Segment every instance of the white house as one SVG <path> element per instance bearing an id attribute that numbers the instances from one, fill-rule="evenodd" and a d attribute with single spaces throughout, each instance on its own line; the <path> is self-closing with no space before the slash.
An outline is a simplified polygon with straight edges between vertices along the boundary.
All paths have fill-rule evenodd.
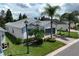
<path id="1" fill-rule="evenodd" d="M 19 21 L 6 23 L 5 25 L 7 32 L 8 32 L 13 35 L 17 38 L 20 38 L 25 39 L 27 35 L 26 31 L 26 27 L 24 22 L 28 19 L 24 19 L 26 20 L 21 20 Z M 29 28 L 33 28 L 34 27 L 30 25 Z M 33 21 L 31 20 L 32 21 L 28 20 L 29 23 Z"/>
<path id="2" fill-rule="evenodd" d="M 5 30 L 4 29 L 0 27 L 0 56 L 3 55 L 2 43 L 5 43 Z"/>
<path id="3" fill-rule="evenodd" d="M 69 27 L 67 23 L 58 21 L 59 20 L 54 19 L 53 22 L 52 27 L 54 28 L 52 29 L 54 34 L 56 34 L 58 29 L 59 31 L 62 27 L 62 30 L 66 31 L 67 29 L 68 31 L 68 27 Z M 43 25 L 46 33 L 51 34 L 49 32 L 51 31 L 50 27 L 51 29 L 50 25 L 50 21 L 39 21 L 42 23 L 40 25 L 44 24 Z"/>
<path id="4" fill-rule="evenodd" d="M 14 22 L 10 22 L 5 24 L 6 28 L 7 31 L 16 37 L 19 38 L 25 39 L 27 35 L 26 31 L 27 32 L 26 30 L 25 23 L 24 24 L 25 20 L 29 21 L 28 22 L 28 29 L 30 30 L 36 27 L 34 26 L 37 24 L 37 20 L 33 19 L 34 20 L 29 19 L 25 19 L 18 21 Z M 67 30 L 68 29 L 68 25 L 66 23 L 60 22 L 56 21 L 58 22 L 53 21 L 55 22 L 51 25 L 53 25 L 52 31 L 53 29 L 53 34 L 55 34 L 59 28 L 60 29 L 62 26 L 63 30 Z M 50 25 L 50 21 L 39 21 L 40 28 L 44 29 L 45 34 L 49 34 L 51 29 Z"/>

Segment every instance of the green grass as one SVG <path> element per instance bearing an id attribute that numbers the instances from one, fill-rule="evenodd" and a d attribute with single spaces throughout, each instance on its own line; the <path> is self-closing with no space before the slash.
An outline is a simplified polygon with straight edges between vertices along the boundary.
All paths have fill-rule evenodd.
<path id="1" fill-rule="evenodd" d="M 71 38 L 75 38 L 75 39 L 79 38 L 79 36 L 77 32 L 70 32 L 70 35 Z M 68 34 L 69 32 L 63 32 L 62 30 L 61 35 L 67 36 L 68 38 Z M 56 33 L 59 34 L 59 31 Z"/>
<path id="2" fill-rule="evenodd" d="M 9 42 L 9 46 L 10 44 L 9 48 L 7 48 L 4 52 L 5 55 L 9 55 L 18 56 L 40 56 L 45 55 L 61 47 L 65 45 L 64 43 L 58 41 L 54 42 L 45 42 L 41 45 L 43 46 L 35 47 L 30 46 L 30 53 L 28 54 L 26 54 L 27 50 L 27 47 L 22 45 L 16 45 L 12 43 L 9 39 L 9 38 L 6 37 L 6 41 Z"/>

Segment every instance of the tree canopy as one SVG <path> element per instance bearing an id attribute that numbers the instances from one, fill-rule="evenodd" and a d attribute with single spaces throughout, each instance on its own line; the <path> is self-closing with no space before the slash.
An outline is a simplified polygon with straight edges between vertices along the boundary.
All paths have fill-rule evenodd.
<path id="1" fill-rule="evenodd" d="M 12 13 L 9 8 L 6 13 L 5 20 L 7 22 L 13 22 L 13 18 Z"/>

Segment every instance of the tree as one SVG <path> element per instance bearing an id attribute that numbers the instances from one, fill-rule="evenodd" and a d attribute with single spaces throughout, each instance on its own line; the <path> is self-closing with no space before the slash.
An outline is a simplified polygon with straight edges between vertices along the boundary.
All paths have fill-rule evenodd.
<path id="1" fill-rule="evenodd" d="M 2 18 L 5 17 L 5 11 L 3 10 L 2 9 L 0 15 Z"/>
<path id="2" fill-rule="evenodd" d="M 7 22 L 13 22 L 13 18 L 12 13 L 9 8 L 6 13 L 5 20 Z"/>
<path id="3" fill-rule="evenodd" d="M 5 28 L 5 20 L 2 18 L 0 18 L 0 27 Z"/>
<path id="4" fill-rule="evenodd" d="M 53 18 L 56 13 L 56 12 L 59 7 L 60 6 L 52 6 L 48 4 L 47 3 L 47 7 L 43 8 L 46 10 L 41 14 L 47 14 L 51 19 L 50 20 L 51 32 L 51 39 L 52 37 L 52 33 L 53 31 L 52 30 Z"/>
<path id="5" fill-rule="evenodd" d="M 27 18 L 27 17 L 24 13 L 23 15 L 23 19 Z"/>
<path id="6" fill-rule="evenodd" d="M 35 39 L 42 39 L 44 36 L 44 31 L 42 30 L 40 30 L 37 28 L 33 29 L 32 29 L 31 33 L 33 33 L 35 37 Z"/>
<path id="7" fill-rule="evenodd" d="M 73 21 L 75 25 L 75 29 L 77 29 L 76 25 L 79 21 L 78 17 L 75 16 L 75 19 Z"/>
<path id="8" fill-rule="evenodd" d="M 19 17 L 18 21 L 19 20 L 22 20 L 23 18 L 20 12 Z"/>
<path id="9" fill-rule="evenodd" d="M 5 15 L 5 11 L 3 10 L 1 10 L 0 15 L 0 27 L 3 27 L 4 29 L 5 25 L 5 19 L 4 21 Z"/>
<path id="10" fill-rule="evenodd" d="M 61 20 L 65 20 L 68 21 L 69 29 L 69 37 L 70 35 L 70 26 L 73 21 L 75 18 L 74 14 L 72 12 L 70 13 L 65 13 L 61 16 Z"/>
<path id="11" fill-rule="evenodd" d="M 75 17 L 73 21 L 75 25 L 75 29 L 76 29 L 76 25 L 79 21 L 78 17 L 79 13 L 78 11 L 74 11 L 72 12 L 74 16 Z"/>

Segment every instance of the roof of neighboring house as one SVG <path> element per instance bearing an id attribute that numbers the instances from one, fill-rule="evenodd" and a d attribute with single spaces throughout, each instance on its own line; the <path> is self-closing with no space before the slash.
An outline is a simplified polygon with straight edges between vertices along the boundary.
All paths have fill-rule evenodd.
<path id="1" fill-rule="evenodd" d="M 1 27 L 0 26 L 0 31 L 4 31 L 5 33 L 5 30 Z"/>
<path id="2" fill-rule="evenodd" d="M 43 21 L 32 19 L 33 20 L 29 19 L 25 19 L 18 21 L 14 22 L 10 22 L 5 24 L 5 25 L 13 27 L 21 28 L 25 27 L 25 23 L 23 23 L 27 20 L 30 28 L 31 26 L 33 29 L 34 25 L 35 27 L 38 22 L 40 26 L 43 27 L 50 27 L 50 21 Z M 55 19 L 53 20 L 54 24 L 67 24 L 65 22 L 61 22 Z"/>
<path id="3" fill-rule="evenodd" d="M 54 19 L 52 20 L 54 24 L 68 24 L 66 22 L 57 20 L 58 19 Z M 41 21 L 43 22 L 50 22 L 50 18 L 49 20 L 44 21 L 46 20 Z"/>
<path id="4" fill-rule="evenodd" d="M 56 19 L 53 19 L 53 22 L 57 24 L 68 24 L 66 22 L 60 21 Z"/>
<path id="5" fill-rule="evenodd" d="M 21 28 L 25 27 L 25 23 L 23 23 L 27 20 L 28 21 L 28 25 L 29 24 L 34 22 L 34 20 L 29 20 L 31 19 L 28 20 L 29 19 L 24 19 L 19 21 L 14 22 L 10 22 L 5 24 L 5 25 L 13 27 Z"/>
<path id="6" fill-rule="evenodd" d="M 57 20 L 58 19 L 53 19 L 52 21 L 57 24 L 66 24 L 66 22 Z M 45 21 L 50 21 L 52 19 L 44 17 L 42 18 L 44 19 L 40 19 L 38 20 Z"/>

